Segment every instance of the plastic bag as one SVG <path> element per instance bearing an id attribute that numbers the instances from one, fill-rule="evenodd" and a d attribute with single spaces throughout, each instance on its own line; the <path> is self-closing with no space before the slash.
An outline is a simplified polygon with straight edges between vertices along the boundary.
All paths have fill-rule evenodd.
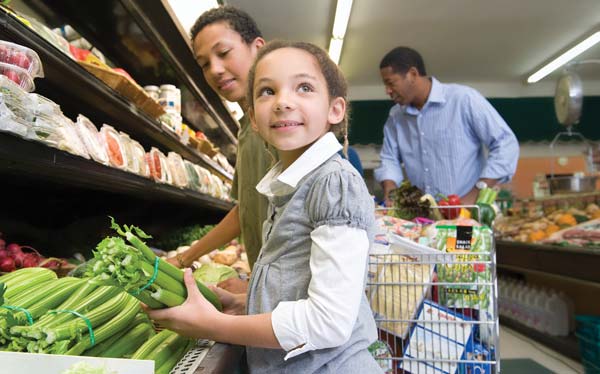
<path id="1" fill-rule="evenodd" d="M 169 170 L 172 176 L 172 181 L 174 185 L 182 188 L 187 186 L 188 180 L 187 175 L 182 157 L 178 153 L 172 152 L 168 152 L 168 160 Z"/>
<path id="2" fill-rule="evenodd" d="M 80 114 L 77 118 L 76 127 L 77 132 L 81 140 L 85 146 L 91 158 L 100 163 L 105 165 L 109 165 L 108 155 L 106 149 L 101 142 L 99 132 L 93 123 L 86 117 Z"/>
<path id="3" fill-rule="evenodd" d="M 0 62 L 0 74 L 4 75 L 23 89 L 28 92 L 32 92 L 35 88 L 35 85 L 32 77 L 28 74 L 26 70 L 14 65 L 9 64 Z"/>

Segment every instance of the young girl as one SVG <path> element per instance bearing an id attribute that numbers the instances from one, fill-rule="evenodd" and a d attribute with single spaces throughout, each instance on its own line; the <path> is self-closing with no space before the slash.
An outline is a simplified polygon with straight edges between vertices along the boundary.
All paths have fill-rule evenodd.
<path id="1" fill-rule="evenodd" d="M 381 370 L 366 348 L 376 339 L 376 327 L 364 291 L 368 250 L 372 241 L 373 205 L 365 184 L 354 168 L 336 153 L 342 148 L 333 132 L 347 134 L 346 113 L 346 83 L 340 71 L 323 50 L 311 44 L 279 41 L 268 44 L 260 50 L 249 76 L 248 100 L 254 128 L 262 138 L 277 149 L 280 160 L 258 184 L 257 190 L 270 200 L 269 215 L 263 226 L 263 245 L 251 278 L 247 298 L 218 290 L 226 312 L 220 313 L 200 295 L 188 269 L 185 277 L 189 296 L 182 306 L 164 310 L 148 311 L 151 318 L 168 328 L 184 335 L 247 346 L 248 367 L 251 373 L 377 373 Z M 246 311 L 248 315 L 230 315 Z"/>

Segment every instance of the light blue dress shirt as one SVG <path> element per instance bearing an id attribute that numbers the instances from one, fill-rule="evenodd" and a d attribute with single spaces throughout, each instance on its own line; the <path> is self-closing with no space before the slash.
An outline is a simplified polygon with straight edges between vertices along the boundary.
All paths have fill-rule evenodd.
<path id="1" fill-rule="evenodd" d="M 426 193 L 457 194 L 462 197 L 469 192 L 480 178 L 499 179 L 499 183 L 507 183 L 515 173 L 519 154 L 519 147 L 516 137 L 503 119 L 485 98 L 477 91 L 469 87 L 456 84 L 443 84 L 432 77 L 432 87 L 428 100 L 421 110 L 411 106 L 394 105 L 384 126 L 384 138 L 381 153 L 381 166 L 375 170 L 376 181 L 393 180 L 398 186 L 403 179 L 402 165 L 410 182 Z"/>

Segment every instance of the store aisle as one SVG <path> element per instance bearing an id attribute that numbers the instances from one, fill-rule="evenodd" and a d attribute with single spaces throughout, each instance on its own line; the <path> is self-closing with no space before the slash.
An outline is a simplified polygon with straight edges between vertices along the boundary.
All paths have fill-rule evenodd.
<path id="1" fill-rule="evenodd" d="M 507 327 L 501 325 L 500 330 L 500 338 L 501 362 L 513 359 L 528 359 L 534 361 L 508 361 L 501 369 L 501 374 L 533 374 L 532 370 L 540 364 L 543 368 L 539 367 L 536 373 L 584 374 L 583 366 L 579 363 L 562 355 Z"/>

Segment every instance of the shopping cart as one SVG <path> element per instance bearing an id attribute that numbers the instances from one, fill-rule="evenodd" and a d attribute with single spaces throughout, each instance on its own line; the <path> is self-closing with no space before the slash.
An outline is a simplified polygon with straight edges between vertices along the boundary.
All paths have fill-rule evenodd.
<path id="1" fill-rule="evenodd" d="M 403 238 L 393 238 L 387 246 L 379 245 L 369 256 L 367 294 L 377 323 L 379 340 L 371 348 L 386 373 L 479 374 L 495 374 L 500 372 L 498 344 L 499 331 L 497 305 L 495 245 L 491 229 L 448 226 L 437 226 L 435 249 Z M 466 233 L 470 242 L 464 247 Z"/>

